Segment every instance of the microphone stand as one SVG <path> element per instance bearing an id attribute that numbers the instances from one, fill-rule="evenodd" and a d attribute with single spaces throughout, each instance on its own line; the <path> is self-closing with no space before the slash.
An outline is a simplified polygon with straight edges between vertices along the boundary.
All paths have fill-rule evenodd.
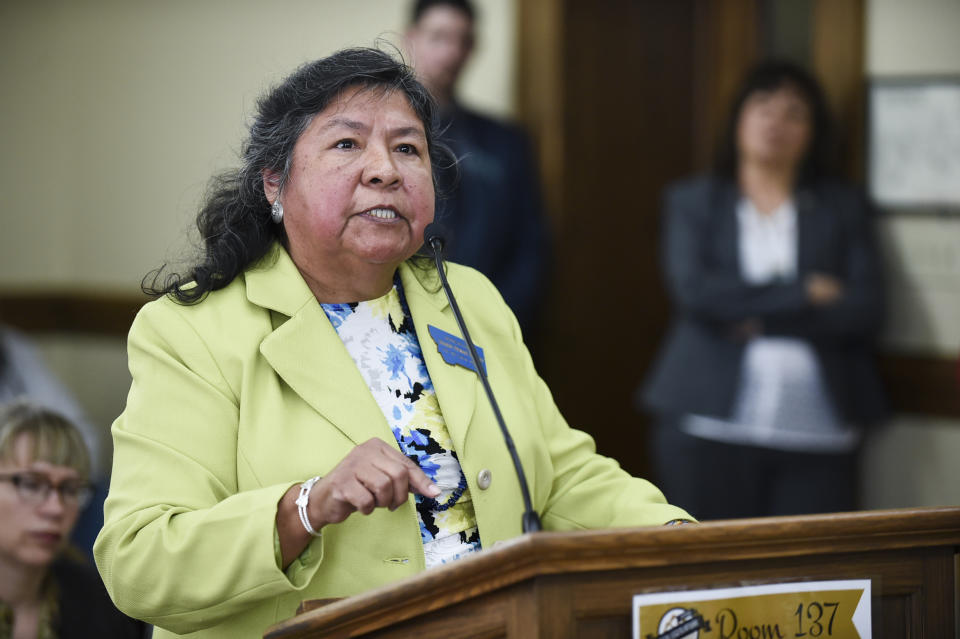
<path id="1" fill-rule="evenodd" d="M 428 238 L 427 243 L 433 253 L 438 273 L 445 293 L 470 354 L 473 363 L 490 403 L 516 470 L 522 494 L 525 511 L 522 517 L 522 529 L 524 533 L 530 533 L 542 530 L 541 522 L 537 513 L 533 508 L 526 477 L 512 438 L 507 428 L 473 341 L 470 336 L 464 320 L 447 279 L 442 260 L 443 239 L 435 235 Z"/>

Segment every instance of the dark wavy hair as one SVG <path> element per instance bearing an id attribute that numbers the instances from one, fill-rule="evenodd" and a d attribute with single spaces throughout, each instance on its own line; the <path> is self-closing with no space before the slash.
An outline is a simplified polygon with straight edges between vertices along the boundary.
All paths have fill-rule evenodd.
<path id="1" fill-rule="evenodd" d="M 256 114 L 241 152 L 241 166 L 212 178 L 196 220 L 202 243 L 202 253 L 197 262 L 182 272 L 166 272 L 167 264 L 153 271 L 142 280 L 142 290 L 150 296 L 169 295 L 180 303 L 189 304 L 201 301 L 208 293 L 225 287 L 239 274 L 266 254 L 275 241 L 287 243 L 283 225 L 271 222 L 270 206 L 263 189 L 263 171 L 269 170 L 279 174 L 281 191 L 289 176 L 295 144 L 315 116 L 345 90 L 356 87 L 368 90 L 401 91 L 424 126 L 436 190 L 439 172 L 456 164 L 452 154 L 439 140 L 435 122 L 436 104 L 426 88 L 415 78 L 413 70 L 400 59 L 378 49 L 350 48 L 301 66 L 277 86 L 259 99 Z"/>
<path id="2" fill-rule="evenodd" d="M 731 108 L 714 164 L 714 174 L 730 180 L 736 180 L 739 161 L 739 154 L 737 146 L 737 128 L 745 102 L 756 92 L 769 92 L 786 87 L 797 91 L 810 109 L 812 120 L 811 140 L 798 172 L 798 182 L 802 186 L 835 173 L 832 123 L 826 101 L 820 85 L 811 74 L 797 64 L 781 60 L 769 60 L 759 64 L 748 73 Z"/>

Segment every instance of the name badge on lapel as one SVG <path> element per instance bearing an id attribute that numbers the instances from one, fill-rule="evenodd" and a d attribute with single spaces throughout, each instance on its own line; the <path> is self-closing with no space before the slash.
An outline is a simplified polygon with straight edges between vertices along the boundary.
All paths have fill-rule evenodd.
<path id="1" fill-rule="evenodd" d="M 476 372 L 475 367 L 466 342 L 459 337 L 428 324 L 428 332 L 437 345 L 438 351 L 445 363 L 452 365 L 458 365 Z M 487 372 L 483 349 L 477 345 L 476 350 L 486 376 Z"/>

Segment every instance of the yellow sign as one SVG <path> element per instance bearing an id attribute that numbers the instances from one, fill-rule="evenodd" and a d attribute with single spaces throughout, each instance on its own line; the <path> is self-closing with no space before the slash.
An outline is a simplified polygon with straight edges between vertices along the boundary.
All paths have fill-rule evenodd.
<path id="1" fill-rule="evenodd" d="M 635 595 L 633 599 L 633 639 L 871 639 L 871 581 L 862 580 L 847 580 L 784 583 L 706 590 L 680 591 Z"/>

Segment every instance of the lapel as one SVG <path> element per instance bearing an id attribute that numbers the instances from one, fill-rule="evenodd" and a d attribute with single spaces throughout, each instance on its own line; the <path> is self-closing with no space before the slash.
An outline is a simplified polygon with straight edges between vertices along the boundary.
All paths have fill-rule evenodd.
<path id="1" fill-rule="evenodd" d="M 428 332 L 428 326 L 432 325 L 454 335 L 460 336 L 460 332 L 442 289 L 434 292 L 426 289 L 419 279 L 414 269 L 404 262 L 399 269 L 402 283 L 426 365 L 449 433 L 459 454 L 463 454 L 467 434 L 482 387 L 476 373 L 463 367 L 450 365 L 444 362 L 435 342 Z M 484 352 L 489 372 L 491 366 L 491 354 L 489 350 Z M 479 343 L 481 348 L 488 344 Z M 439 289 L 439 279 L 435 280 Z"/>
<path id="2" fill-rule="evenodd" d="M 260 351 L 269 364 L 294 392 L 356 444 L 377 436 L 392 442 L 393 437 L 380 409 L 348 352 L 287 253 L 281 246 L 277 245 L 259 264 L 245 274 L 247 297 L 252 303 L 289 317 L 262 341 Z M 474 371 L 444 363 L 428 331 L 428 324 L 459 336 L 459 332 L 442 289 L 435 292 L 426 290 L 411 267 L 405 263 L 400 266 L 401 280 L 428 371 L 432 380 L 443 416 L 457 451 L 462 452 L 481 386 Z"/>
<path id="3" fill-rule="evenodd" d="M 818 207 L 818 199 L 811 188 L 803 188 L 797 192 L 796 198 L 797 262 L 797 272 L 801 274 L 813 270 L 815 264 L 817 240 L 822 231 L 821 227 L 823 218 Z M 733 182 L 720 184 L 714 195 L 720 215 L 717 226 L 712 230 L 718 238 L 716 244 L 722 253 L 720 263 L 732 265 L 739 274 L 739 234 L 737 214 L 737 206 L 741 196 L 739 189 Z"/>
<path id="4" fill-rule="evenodd" d="M 716 236 L 711 240 L 720 252 L 718 262 L 735 273 L 740 274 L 739 239 L 739 230 L 737 214 L 737 205 L 741 196 L 738 188 L 734 182 L 724 181 L 719 183 L 711 197 L 715 199 L 713 205 L 716 209 L 711 206 L 708 210 L 715 210 L 720 213 L 712 232 Z"/>
<path id="5" fill-rule="evenodd" d="M 246 273 L 246 293 L 251 302 L 289 317 L 261 342 L 260 351 L 269 364 L 294 392 L 357 445 L 375 436 L 393 442 L 392 434 L 380 409 L 338 335 L 287 253 L 278 244 L 258 266 Z"/>
<path id="6" fill-rule="evenodd" d="M 817 207 L 817 200 L 812 190 L 808 188 L 803 188 L 797 192 L 796 200 L 797 218 L 797 274 L 803 274 L 815 270 L 815 253 L 818 237 L 821 233 L 819 229 L 822 218 Z"/>

